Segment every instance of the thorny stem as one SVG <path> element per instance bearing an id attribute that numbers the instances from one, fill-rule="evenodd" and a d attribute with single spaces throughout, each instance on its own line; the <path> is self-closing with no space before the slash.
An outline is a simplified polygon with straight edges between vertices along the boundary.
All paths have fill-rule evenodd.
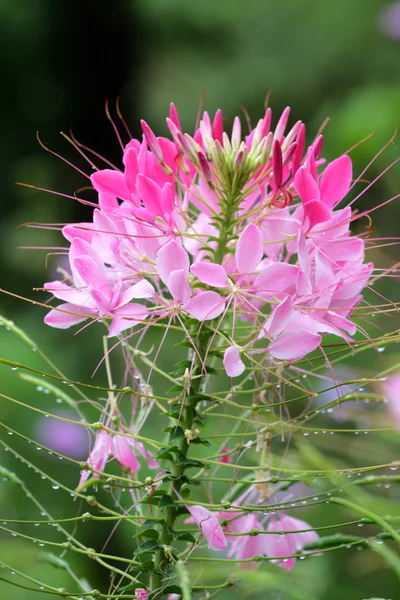
<path id="1" fill-rule="evenodd" d="M 166 552 L 166 547 L 170 546 L 173 539 L 173 530 L 177 515 L 178 505 L 174 504 L 165 508 L 159 542 L 160 548 L 156 552 L 154 570 L 151 575 L 151 589 L 153 593 L 153 599 L 157 600 L 163 596 L 163 588 L 162 583 L 167 566 L 170 559 Z M 184 401 L 182 427 L 184 431 L 192 430 L 195 413 L 195 409 L 197 401 L 196 395 L 201 390 L 205 376 L 203 362 L 207 352 L 207 348 L 213 334 L 211 328 L 209 335 L 204 337 L 196 355 L 189 389 Z M 236 193 L 228 192 L 222 205 L 224 217 L 220 227 L 220 235 L 213 259 L 215 263 L 221 264 L 226 253 L 226 249 L 232 233 L 233 219 L 240 197 L 240 191 Z M 184 482 L 183 477 L 187 466 L 183 464 L 174 464 L 172 470 L 172 480 L 169 491 L 170 498 L 179 495 Z M 189 442 L 184 436 L 179 442 L 179 450 L 186 458 L 189 448 Z"/>

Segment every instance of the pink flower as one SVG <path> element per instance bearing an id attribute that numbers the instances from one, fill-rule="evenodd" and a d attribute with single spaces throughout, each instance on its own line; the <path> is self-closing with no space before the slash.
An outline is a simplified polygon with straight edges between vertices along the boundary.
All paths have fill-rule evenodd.
<path id="1" fill-rule="evenodd" d="M 319 539 L 318 533 L 309 529 L 311 528 L 306 522 L 289 516 L 281 512 L 279 516 L 279 520 L 272 516 L 267 529 L 268 532 L 278 532 L 280 533 L 269 533 L 264 536 L 263 548 L 267 556 L 272 557 L 286 557 L 301 552 L 304 546 Z M 296 558 L 285 558 L 276 561 L 278 565 L 286 570 L 292 570 L 296 563 Z M 309 530 L 304 532 L 283 534 L 280 532 L 290 531 L 296 532 L 296 530 Z"/>
<path id="2" fill-rule="evenodd" d="M 96 435 L 93 448 L 89 455 L 87 463 L 93 470 L 102 472 L 104 469 L 108 458 L 112 451 L 112 440 L 108 433 L 104 431 L 99 431 Z M 82 470 L 79 485 L 80 487 L 90 476 L 91 472 L 87 470 Z M 96 478 L 100 476 L 98 472 L 91 475 Z"/>
<path id="3" fill-rule="evenodd" d="M 148 600 L 149 594 L 150 592 L 147 590 L 143 588 L 136 588 L 135 591 L 135 596 L 137 600 Z"/>
<path id="4" fill-rule="evenodd" d="M 124 467 L 128 468 L 132 473 L 137 472 L 140 468 L 140 464 L 133 452 L 130 444 L 127 437 L 119 435 L 115 435 L 112 440 L 112 452 L 115 459 Z"/>
<path id="5" fill-rule="evenodd" d="M 195 506 L 185 506 L 191 515 L 192 519 L 187 519 L 185 523 L 194 522 L 197 524 L 208 543 L 210 549 L 218 551 L 225 550 L 227 546 L 227 542 L 220 523 L 220 517 L 218 513 L 214 513 L 199 505 Z"/>
<path id="6" fill-rule="evenodd" d="M 232 462 L 232 458 L 230 452 L 230 450 L 228 446 L 224 446 L 221 451 L 220 453 L 221 455 L 219 459 L 219 462 L 223 464 L 231 464 Z"/>
<path id="7" fill-rule="evenodd" d="M 332 207 L 343 199 L 348 192 L 350 188 L 352 177 L 352 166 L 350 158 L 345 154 L 328 165 L 319 182 L 315 166 L 314 149 L 309 154 L 307 166 L 300 167 L 297 171 L 294 180 L 294 186 L 303 203 L 304 217 L 308 219 L 308 227 L 312 228 L 317 224 L 329 220 L 331 216 L 331 211 Z"/>

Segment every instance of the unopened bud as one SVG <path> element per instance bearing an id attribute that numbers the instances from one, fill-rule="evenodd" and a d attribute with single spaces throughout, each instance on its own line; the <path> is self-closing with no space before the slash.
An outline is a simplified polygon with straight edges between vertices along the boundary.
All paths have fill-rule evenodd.
<path id="1" fill-rule="evenodd" d="M 293 177 L 301 165 L 303 157 L 305 142 L 305 125 L 302 123 L 299 129 L 296 142 L 297 144 L 295 152 L 293 156 L 292 165 L 292 175 Z"/>
<path id="2" fill-rule="evenodd" d="M 222 140 L 223 130 L 223 117 L 221 109 L 217 109 L 212 126 L 212 135 L 214 140 L 218 140 L 221 144 Z"/>
<path id="3" fill-rule="evenodd" d="M 322 150 L 323 140 L 323 136 L 321 135 L 319 135 L 314 142 L 313 141 L 312 147 L 314 150 L 314 156 L 317 160 L 320 155 Z"/>
<path id="4" fill-rule="evenodd" d="M 159 163 L 164 163 L 163 155 L 162 152 L 161 147 L 159 143 L 157 138 L 152 130 L 144 120 L 141 120 L 141 126 L 147 142 L 151 150 L 156 157 Z"/>
<path id="5" fill-rule="evenodd" d="M 297 147 L 297 143 L 295 141 L 294 143 L 290 145 L 284 153 L 282 157 L 282 164 L 284 168 L 289 162 L 294 154 Z"/>
<path id="6" fill-rule="evenodd" d="M 197 154 L 200 172 L 205 181 L 209 183 L 212 183 L 212 175 L 210 167 L 206 157 L 202 151 L 199 151 Z"/>
<path id="7" fill-rule="evenodd" d="M 282 145 L 282 149 L 285 150 L 294 142 L 302 124 L 302 123 L 299 119 L 288 133 Z"/>
<path id="8" fill-rule="evenodd" d="M 252 142 L 251 151 L 255 150 L 258 146 L 261 140 L 264 136 L 263 135 L 264 120 L 260 119 L 257 124 L 256 128 L 255 128 L 253 137 Z"/>
<path id="9" fill-rule="evenodd" d="M 274 133 L 274 137 L 277 141 L 281 141 L 289 118 L 290 112 L 290 107 L 286 107 L 282 113 L 282 114 L 278 122 Z"/>
<path id="10" fill-rule="evenodd" d="M 191 160 L 195 159 L 196 154 L 191 143 L 192 140 L 194 144 L 195 143 L 193 139 L 188 136 L 186 133 L 185 135 L 178 131 L 177 135 L 177 139 L 184 155 L 185 155 Z M 191 141 L 187 140 L 189 138 Z"/>
<path id="11" fill-rule="evenodd" d="M 174 104 L 174 103 L 171 102 L 170 105 L 170 121 L 173 122 L 177 129 L 181 131 L 181 126 L 179 118 L 178 113 Z"/>
<path id="12" fill-rule="evenodd" d="M 238 170 L 242 164 L 243 162 L 244 155 L 244 151 L 242 150 L 240 150 L 236 155 L 234 160 L 233 167 L 234 170 Z"/>
<path id="13" fill-rule="evenodd" d="M 185 437 L 188 441 L 188 442 L 193 441 L 196 437 L 196 436 L 192 430 L 188 429 L 186 429 L 184 433 Z"/>
<path id="14" fill-rule="evenodd" d="M 234 120 L 231 139 L 232 147 L 234 150 L 238 149 L 241 141 L 241 123 L 239 117 L 236 116 Z"/>
<path id="15" fill-rule="evenodd" d="M 282 153 L 280 144 L 278 140 L 275 140 L 274 144 L 272 160 L 273 166 L 273 171 L 274 181 L 276 188 L 280 188 L 282 184 L 283 172 Z"/>

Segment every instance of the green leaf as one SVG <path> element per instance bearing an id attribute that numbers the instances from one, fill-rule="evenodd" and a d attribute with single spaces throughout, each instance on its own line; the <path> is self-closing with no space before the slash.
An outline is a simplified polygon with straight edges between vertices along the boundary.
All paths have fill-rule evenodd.
<path id="1" fill-rule="evenodd" d="M 148 552 L 154 553 L 155 550 L 159 548 L 159 545 L 154 541 L 156 540 L 149 539 L 144 542 L 137 548 L 135 552 L 135 556 L 140 556 L 141 554 L 150 553 Z"/>
<path id="2" fill-rule="evenodd" d="M 184 390 L 184 386 L 180 384 L 176 384 L 170 388 L 166 393 L 169 394 L 177 392 L 181 392 Z"/>
<path id="3" fill-rule="evenodd" d="M 40 553 L 39 558 L 42 562 L 46 562 L 57 568 L 68 570 L 69 568 L 69 563 L 57 556 L 51 553 Z"/>
<path id="4" fill-rule="evenodd" d="M 176 505 L 175 504 L 172 498 L 167 494 L 165 494 L 160 500 L 158 505 L 160 509 L 161 508 L 164 508 L 172 506 Z"/>
<path id="5" fill-rule="evenodd" d="M 160 535 L 158 531 L 156 529 L 150 528 L 148 528 L 143 531 L 140 532 L 140 537 L 147 538 L 154 540 L 158 540 Z"/>
<path id="6" fill-rule="evenodd" d="M 185 541 L 189 542 L 194 543 L 196 542 L 196 538 L 190 533 L 188 532 L 184 532 L 176 535 L 175 538 L 176 540 Z"/>
<path id="7" fill-rule="evenodd" d="M 164 594 L 173 594 L 182 595 L 182 588 L 176 585 L 169 585 L 163 590 Z"/>
<path id="8" fill-rule="evenodd" d="M 177 427 L 171 427 L 169 438 L 169 442 L 174 442 L 184 438 L 185 437 L 183 429 L 179 426 L 175 426 Z"/>

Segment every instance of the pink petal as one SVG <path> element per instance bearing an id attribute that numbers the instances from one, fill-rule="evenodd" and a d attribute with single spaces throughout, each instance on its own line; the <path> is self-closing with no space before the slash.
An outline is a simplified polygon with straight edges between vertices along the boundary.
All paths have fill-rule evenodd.
<path id="1" fill-rule="evenodd" d="M 119 435 L 115 435 L 112 441 L 112 452 L 116 460 L 124 467 L 128 467 L 132 473 L 137 472 L 140 468 L 140 464 L 137 459 L 135 455 L 133 454 L 131 446 L 128 441 L 124 436 Z"/>
<path id="2" fill-rule="evenodd" d="M 85 308 L 68 303 L 64 303 L 52 310 L 45 316 L 44 321 L 46 324 L 54 328 L 65 329 L 84 321 L 90 316 L 95 316 L 98 314 L 93 309 Z"/>
<path id="3" fill-rule="evenodd" d="M 184 310 L 200 321 L 211 320 L 219 316 L 224 311 L 225 305 L 225 301 L 218 293 L 211 291 L 204 291 L 190 299 L 184 306 Z"/>
<path id="4" fill-rule="evenodd" d="M 131 286 L 120 295 L 119 300 L 115 308 L 125 305 L 133 299 L 146 299 L 151 298 L 155 295 L 155 291 L 151 283 L 145 279 L 143 279 Z"/>
<path id="5" fill-rule="evenodd" d="M 308 203 L 304 204 L 304 217 L 308 218 L 309 224 L 309 229 L 313 228 L 317 224 L 327 221 L 331 218 L 331 210 L 322 202 L 318 200 L 310 200 Z"/>
<path id="6" fill-rule="evenodd" d="M 321 335 L 313 333 L 303 329 L 299 329 L 295 331 L 289 331 L 280 335 L 269 345 L 268 350 L 273 357 L 280 360 L 299 360 L 317 348 L 320 344 L 322 340 Z"/>
<path id="7" fill-rule="evenodd" d="M 63 300 L 68 303 L 80 306 L 89 302 L 90 302 L 91 298 L 90 294 L 85 291 L 87 290 L 79 290 L 64 283 L 56 280 L 57 281 L 49 282 L 44 284 L 44 288 L 52 294 L 56 298 Z"/>
<path id="8" fill-rule="evenodd" d="M 281 513 L 281 517 L 279 521 L 276 521 L 276 530 L 286 531 L 309 530 L 302 533 L 297 533 L 289 534 L 293 541 L 296 551 L 301 551 L 305 545 L 316 541 L 320 538 L 317 533 L 311 529 L 311 526 L 307 522 L 291 517 L 287 514 Z"/>
<path id="9" fill-rule="evenodd" d="M 137 198 L 136 181 L 137 176 L 139 172 L 138 159 L 138 150 L 135 148 L 130 148 L 124 152 L 125 177 L 125 181 L 128 188 L 131 193 L 135 199 Z"/>
<path id="10" fill-rule="evenodd" d="M 88 461 L 89 466 L 98 471 L 103 471 L 108 457 L 111 452 L 111 439 L 107 432 L 103 431 L 99 431 L 96 436 L 94 445 L 92 450 L 89 456 Z M 93 476 L 95 477 L 99 477 L 99 474 L 94 473 Z"/>
<path id="11" fill-rule="evenodd" d="M 200 281 L 208 285 L 216 287 L 226 287 L 228 284 L 228 280 L 225 269 L 221 265 L 215 264 L 209 261 L 203 260 L 198 260 L 191 266 L 191 270 Z"/>
<path id="12" fill-rule="evenodd" d="M 320 193 L 316 182 L 306 167 L 300 167 L 297 171 L 293 183 L 296 191 L 299 196 L 304 204 L 312 200 L 318 200 L 320 196 Z"/>
<path id="13" fill-rule="evenodd" d="M 189 269 L 189 258 L 187 252 L 173 240 L 172 240 L 161 247 L 157 255 L 157 272 L 162 282 L 167 285 L 170 273 L 175 270 L 183 270 L 187 276 Z"/>
<path id="14" fill-rule="evenodd" d="M 98 263 L 93 260 L 90 256 L 79 256 L 73 260 L 73 265 L 80 276 L 87 285 L 92 287 L 99 293 L 105 294 L 106 298 L 109 299 L 111 294 L 109 284 L 106 278 L 106 271 L 100 267 Z"/>
<path id="15" fill-rule="evenodd" d="M 120 171 L 109 169 L 104 169 L 91 175 L 90 179 L 93 186 L 97 192 L 109 194 L 125 200 L 130 200 L 130 193 L 126 185 L 124 174 Z"/>
<path id="16" fill-rule="evenodd" d="M 221 526 L 219 518 L 217 514 L 212 512 L 201 506 L 185 506 L 201 530 L 208 543 L 210 549 L 218 551 L 225 550 L 227 546 L 227 542 Z"/>
<path id="17" fill-rule="evenodd" d="M 139 174 L 136 179 L 136 185 L 138 193 L 146 208 L 152 215 L 160 216 L 164 215 L 161 206 L 161 190 L 160 186 L 151 179 L 141 174 Z"/>
<path id="18" fill-rule="evenodd" d="M 270 337 L 274 337 L 281 333 L 285 328 L 288 321 L 292 313 L 293 307 L 293 302 L 291 298 L 287 297 L 276 307 L 263 327 L 263 331 L 265 330 L 266 334 Z"/>
<path id="19" fill-rule="evenodd" d="M 138 324 L 145 320 L 148 315 L 148 311 L 146 307 L 137 303 L 130 303 L 116 309 L 114 312 L 114 317 L 112 321 L 108 335 L 109 338 L 120 334 L 121 332 Z"/>
<path id="20" fill-rule="evenodd" d="M 173 212 L 174 206 L 174 191 L 173 187 L 170 183 L 166 183 L 163 187 L 161 193 L 161 197 L 162 209 L 164 213 L 169 214 Z"/>
<path id="21" fill-rule="evenodd" d="M 227 375 L 231 377 L 236 377 L 241 375 L 245 370 L 245 366 L 240 356 L 240 352 L 237 346 L 230 346 L 225 350 L 223 362 Z"/>
<path id="22" fill-rule="evenodd" d="M 260 230 L 255 224 L 249 224 L 240 235 L 237 243 L 235 256 L 238 270 L 240 274 L 250 273 L 254 271 L 263 257 L 263 238 Z"/>
<path id="23" fill-rule="evenodd" d="M 296 283 L 299 271 L 299 267 L 288 263 L 278 262 L 270 265 L 259 274 L 256 279 L 254 284 L 258 291 L 273 293 L 281 292 L 285 291 Z"/>
<path id="24" fill-rule="evenodd" d="M 320 199 L 330 208 L 343 199 L 347 194 L 350 188 L 352 180 L 352 163 L 350 157 L 346 155 L 343 155 L 329 164 L 325 169 L 320 180 Z"/>
<path id="25" fill-rule="evenodd" d="M 189 300 L 193 292 L 187 282 L 187 274 L 182 270 L 174 270 L 169 274 L 167 286 L 173 298 L 177 301 L 183 303 Z"/>

